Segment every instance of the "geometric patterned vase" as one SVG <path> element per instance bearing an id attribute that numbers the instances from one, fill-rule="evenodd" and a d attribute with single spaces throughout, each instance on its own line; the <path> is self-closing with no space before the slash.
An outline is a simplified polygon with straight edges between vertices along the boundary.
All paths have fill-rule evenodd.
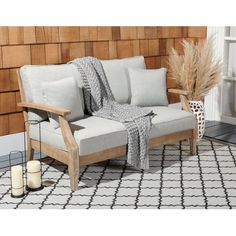
<path id="1" fill-rule="evenodd" d="M 192 112 L 195 116 L 197 120 L 198 135 L 197 140 L 198 141 L 200 141 L 204 134 L 205 128 L 205 118 L 204 105 L 202 101 L 189 101 L 189 105 Z"/>

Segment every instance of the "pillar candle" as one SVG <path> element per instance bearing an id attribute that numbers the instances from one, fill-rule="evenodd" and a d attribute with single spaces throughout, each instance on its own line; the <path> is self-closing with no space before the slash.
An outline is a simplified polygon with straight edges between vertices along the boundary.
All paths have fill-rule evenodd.
<path id="1" fill-rule="evenodd" d="M 40 187 L 41 187 L 41 169 L 40 162 L 37 160 L 27 161 L 27 186 L 32 189 L 36 189 Z"/>
<path id="2" fill-rule="evenodd" d="M 18 196 L 22 195 L 24 191 L 23 178 L 23 170 L 22 166 L 18 165 L 16 166 L 11 167 L 12 189 L 12 195 L 14 196 Z"/>

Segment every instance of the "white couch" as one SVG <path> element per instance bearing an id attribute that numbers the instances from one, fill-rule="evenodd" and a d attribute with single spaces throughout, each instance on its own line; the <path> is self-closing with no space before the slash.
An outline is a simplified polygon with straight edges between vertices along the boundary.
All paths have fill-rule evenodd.
<path id="1" fill-rule="evenodd" d="M 89 116 L 85 114 L 83 118 L 70 123 L 73 136 L 78 148 L 77 154 L 79 157 L 86 156 L 86 158 L 91 158 L 95 161 L 93 154 L 102 155 L 103 151 L 108 150 L 119 150 L 114 148 L 124 147 L 127 143 L 127 133 L 123 124 L 116 121 L 106 119 L 93 116 Z M 82 90 L 82 86 L 81 77 L 76 67 L 72 64 L 64 64 L 60 65 L 29 65 L 23 66 L 20 70 L 20 74 L 22 86 L 21 92 L 25 92 L 22 98 L 23 102 L 31 104 L 40 104 L 44 103 L 40 88 L 41 81 L 48 81 L 57 80 L 68 77 L 73 77 L 78 81 L 79 90 Z M 165 137 L 166 142 L 169 142 L 185 138 L 192 138 L 194 137 L 183 131 L 194 131 L 196 123 L 194 115 L 191 113 L 183 110 L 171 108 L 168 106 L 154 106 L 150 108 L 157 114 L 152 121 L 152 127 L 150 135 L 151 140 L 159 140 L 158 145 L 162 142 L 157 138 Z M 127 71 L 127 67 L 145 69 L 145 62 L 143 56 L 129 58 L 102 61 L 103 66 L 111 88 L 115 98 L 119 103 L 130 103 L 131 95 L 129 76 Z M 69 151 L 68 144 L 62 134 L 61 127 L 54 129 L 50 124 L 48 120 L 46 111 L 28 109 L 29 107 L 20 104 L 24 107 L 25 113 L 25 119 L 36 120 L 41 121 L 41 142 L 50 148 L 51 147 L 62 151 L 61 153 Z M 34 125 L 30 125 L 28 131 L 29 141 L 39 141 L 39 136 L 38 127 Z M 38 149 L 36 143 L 31 143 L 30 149 Z M 48 149 L 43 150 L 47 154 L 53 156 L 52 152 L 47 151 Z M 114 156 L 104 153 L 104 156 L 107 156 L 107 159 Z M 115 156 L 121 155 L 121 151 L 113 155 Z M 167 138 L 173 135 L 177 136 L 174 138 Z M 76 190 L 76 185 L 72 189 Z M 64 160 L 62 157 L 58 160 Z M 99 160 L 103 160 L 100 156 Z M 86 163 L 91 163 L 91 160 Z M 187 134 L 181 136 L 180 134 Z"/>

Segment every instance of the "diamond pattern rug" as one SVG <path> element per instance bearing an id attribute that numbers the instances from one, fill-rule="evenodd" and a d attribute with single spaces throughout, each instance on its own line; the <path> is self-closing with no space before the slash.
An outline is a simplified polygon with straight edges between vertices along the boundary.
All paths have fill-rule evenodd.
<path id="1" fill-rule="evenodd" d="M 105 162 L 93 165 L 82 167 L 78 191 L 72 193 L 69 187 L 70 183 L 67 168 L 66 166 L 50 158 L 46 158 L 43 162 L 43 180 L 50 180 L 54 183 L 40 191 L 27 193 L 23 198 L 18 199 L 10 197 L 10 174 L 7 168 L 0 170 L 0 208 L 5 209 L 11 208 L 16 209 L 26 208 L 47 209 L 51 208 L 68 209 L 73 208 L 78 209 L 82 208 L 89 209 L 97 208 L 116 209 L 124 208 L 127 209 L 140 209 L 144 208 L 151 209 L 194 209 L 198 208 L 209 209 L 213 208 L 228 209 L 236 208 L 236 147 L 221 144 L 206 140 L 202 140 L 198 145 L 196 156 L 189 156 L 189 147 L 188 142 L 184 142 L 173 145 L 166 145 L 162 148 L 150 150 L 150 169 L 147 171 L 142 171 L 136 170 L 127 164 L 125 156 Z"/>

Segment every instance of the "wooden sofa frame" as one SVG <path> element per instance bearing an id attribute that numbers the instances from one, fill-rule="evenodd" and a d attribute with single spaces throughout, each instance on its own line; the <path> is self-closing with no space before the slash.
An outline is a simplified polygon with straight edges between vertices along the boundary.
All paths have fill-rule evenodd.
<path id="1" fill-rule="evenodd" d="M 55 147 L 42 142 L 41 143 L 41 152 L 67 165 L 69 173 L 71 189 L 72 191 L 76 191 L 78 188 L 78 183 L 80 171 L 80 166 L 87 165 L 126 155 L 127 151 L 127 145 L 124 145 L 113 148 L 87 155 L 79 156 L 79 148 L 77 143 L 73 135 L 73 132 L 66 118 L 70 111 L 62 108 L 54 107 L 45 104 L 27 103 L 25 100 L 25 96 L 20 75 L 18 70 L 18 79 L 19 87 L 20 91 L 21 101 L 18 106 L 23 108 L 23 112 L 24 120 L 26 125 L 27 139 L 28 150 L 27 151 L 27 160 L 32 160 L 33 158 L 34 151 L 40 151 L 40 145 L 39 141 L 30 138 L 29 134 L 28 113 L 28 109 L 35 109 L 47 112 L 53 113 L 59 116 L 59 121 L 62 133 L 63 138 L 67 149 L 67 151 L 55 148 Z M 162 145 L 176 142 L 177 141 L 188 139 L 190 140 L 190 151 L 193 156 L 196 152 L 196 129 L 191 129 L 179 132 L 178 132 L 160 137 L 150 139 L 149 144 L 149 148 L 155 148 Z M 186 96 L 187 92 L 182 90 L 176 89 L 168 89 L 168 92 L 172 93 L 179 94 L 182 106 L 184 110 L 189 111 L 190 110 Z"/>

